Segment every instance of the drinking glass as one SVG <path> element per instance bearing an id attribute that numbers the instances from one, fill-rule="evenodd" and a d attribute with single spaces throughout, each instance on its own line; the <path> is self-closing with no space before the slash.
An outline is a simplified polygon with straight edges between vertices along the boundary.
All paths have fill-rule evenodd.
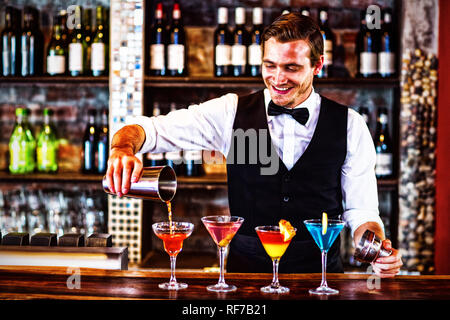
<path id="1" fill-rule="evenodd" d="M 242 224 L 244 220 L 242 217 L 221 215 L 223 216 L 210 216 L 202 217 L 201 219 L 203 223 L 218 247 L 220 258 L 219 260 L 220 264 L 220 274 L 218 284 L 207 286 L 207 291 L 222 292 L 226 292 L 235 291 L 237 288 L 233 285 L 229 285 L 225 283 L 224 274 L 224 265 L 225 253 L 230 242 Z"/>
<path id="2" fill-rule="evenodd" d="M 261 291 L 265 293 L 289 293 L 289 288 L 281 286 L 279 282 L 278 276 L 278 272 L 279 262 L 281 258 L 285 252 L 290 243 L 292 238 L 284 242 L 284 235 L 280 231 L 279 226 L 259 226 L 255 228 L 255 229 L 262 244 L 267 253 L 272 260 L 273 264 L 273 279 L 271 284 L 267 286 L 261 288 Z M 296 231 L 295 227 L 293 231 Z"/>
<path id="3" fill-rule="evenodd" d="M 322 278 L 320 286 L 318 288 L 309 290 L 310 294 L 327 295 L 337 294 L 340 292 L 338 290 L 328 287 L 326 279 L 327 252 L 332 245 L 342 229 L 343 229 L 345 223 L 341 220 L 333 219 L 329 219 L 326 229 L 326 233 L 324 235 L 323 232 L 322 219 L 311 219 L 309 220 L 305 220 L 304 223 L 306 227 L 317 244 L 321 251 L 322 259 Z"/>
<path id="4" fill-rule="evenodd" d="M 163 241 L 165 251 L 170 255 L 170 262 L 171 274 L 169 282 L 159 284 L 159 288 L 167 290 L 175 290 L 184 289 L 189 286 L 185 283 L 178 283 L 175 276 L 175 271 L 176 259 L 179 252 L 181 252 L 183 244 L 183 240 L 190 236 L 193 230 L 194 226 L 192 223 L 184 222 L 172 222 L 167 221 L 155 223 L 152 226 L 155 235 Z"/>

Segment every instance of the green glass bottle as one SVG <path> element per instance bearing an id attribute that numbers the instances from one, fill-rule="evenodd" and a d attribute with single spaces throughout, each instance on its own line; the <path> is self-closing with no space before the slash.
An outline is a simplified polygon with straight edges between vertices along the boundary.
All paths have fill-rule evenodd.
<path id="1" fill-rule="evenodd" d="M 48 47 L 47 62 L 47 73 L 50 75 L 61 75 L 65 74 L 66 70 L 66 56 L 67 54 L 66 50 L 67 48 L 65 43 L 62 38 L 62 33 L 61 24 L 55 23 L 53 27 L 53 33 Z"/>
<path id="2" fill-rule="evenodd" d="M 29 110 L 24 108 L 16 108 L 16 123 L 9 142 L 10 161 L 9 168 L 10 172 L 14 174 L 24 174 L 33 172 L 35 168 L 35 156 L 36 142 L 30 129 L 28 124 L 27 117 L 29 113 Z"/>
<path id="3" fill-rule="evenodd" d="M 46 108 L 43 113 L 44 115 L 44 123 L 42 128 L 38 136 L 37 145 L 37 167 L 38 171 L 43 172 L 56 172 L 58 168 L 57 158 L 58 152 L 58 142 L 55 129 L 51 124 L 50 119 L 52 114 L 51 110 Z"/>
<path id="4" fill-rule="evenodd" d="M 97 6 L 96 11 L 96 27 L 94 32 L 91 47 L 91 64 L 90 68 L 92 76 L 101 76 L 106 75 L 106 53 L 108 52 L 107 47 L 107 38 L 104 20 L 104 16 L 103 12 L 104 10 L 102 6 Z"/>
<path id="5" fill-rule="evenodd" d="M 69 61 L 68 66 L 69 72 L 71 76 L 77 76 L 84 75 L 86 71 L 84 68 L 85 66 L 84 59 L 85 59 L 84 55 L 87 50 L 87 45 L 86 40 L 84 37 L 81 21 L 82 19 L 82 10 L 81 6 L 76 6 L 74 11 L 75 29 L 72 34 L 71 42 L 68 47 L 68 51 Z"/>

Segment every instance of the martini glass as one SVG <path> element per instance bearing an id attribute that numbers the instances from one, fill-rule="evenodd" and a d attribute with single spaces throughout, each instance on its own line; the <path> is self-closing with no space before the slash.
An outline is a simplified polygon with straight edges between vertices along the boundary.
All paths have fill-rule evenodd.
<path id="1" fill-rule="evenodd" d="M 277 226 L 259 226 L 255 228 L 255 229 L 262 244 L 267 253 L 272 260 L 273 264 L 273 279 L 271 284 L 260 289 L 264 293 L 289 293 L 289 288 L 281 286 L 278 279 L 278 271 L 279 261 L 285 252 L 289 245 L 291 241 L 291 239 L 284 241 L 284 235 L 280 232 L 280 228 Z M 295 227 L 293 231 L 296 231 Z"/>
<path id="2" fill-rule="evenodd" d="M 309 220 L 305 220 L 304 223 L 313 238 L 320 249 L 322 254 L 322 278 L 320 286 L 318 288 L 309 290 L 310 294 L 327 295 L 337 294 L 340 292 L 338 290 L 328 287 L 326 279 L 327 252 L 332 245 L 342 229 L 345 223 L 341 220 L 333 219 L 329 219 L 325 234 L 323 234 L 322 229 L 323 231 L 322 222 L 320 219 L 313 219 Z"/>
<path id="3" fill-rule="evenodd" d="M 201 218 L 203 223 L 218 247 L 220 256 L 220 274 L 218 284 L 207 286 L 207 291 L 222 292 L 226 292 L 235 291 L 237 288 L 233 285 L 229 285 L 225 283 L 224 274 L 224 259 L 226 250 L 230 242 L 242 224 L 244 220 L 243 218 L 235 216 L 208 216 Z"/>
<path id="4" fill-rule="evenodd" d="M 157 237 L 163 240 L 164 248 L 170 257 L 171 274 L 169 282 L 159 284 L 159 288 L 167 290 L 175 290 L 184 289 L 189 286 L 185 283 L 178 283 L 175 276 L 175 268 L 177 255 L 182 249 L 184 239 L 190 236 L 193 230 L 194 225 L 192 223 L 184 222 L 167 222 L 159 222 L 152 225 L 153 230 Z"/>

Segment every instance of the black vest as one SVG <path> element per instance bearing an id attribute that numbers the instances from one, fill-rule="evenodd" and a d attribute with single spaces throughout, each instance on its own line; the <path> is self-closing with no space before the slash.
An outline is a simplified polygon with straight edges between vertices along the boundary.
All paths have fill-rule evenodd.
<path id="1" fill-rule="evenodd" d="M 287 170 L 272 144 L 268 127 L 263 90 L 247 96 L 239 97 L 237 110 L 233 128 L 232 144 L 227 159 L 228 190 L 231 215 L 243 217 L 245 220 L 230 246 L 227 269 L 228 272 L 272 272 L 272 262 L 265 252 L 254 229 L 258 225 L 278 225 L 279 219 L 286 219 L 297 229 L 297 233 L 280 262 L 280 272 L 296 273 L 309 272 L 321 272 L 321 264 L 320 251 L 304 225 L 303 220 L 323 217 L 321 212 L 327 212 L 329 218 L 335 218 L 342 214 L 341 169 L 345 159 L 347 150 L 347 124 L 348 108 L 322 96 L 318 122 L 312 138 L 306 150 L 291 170 Z M 328 272 L 343 272 L 339 252 L 339 236 L 328 253 Z M 273 161 L 268 163 L 269 157 Z"/>

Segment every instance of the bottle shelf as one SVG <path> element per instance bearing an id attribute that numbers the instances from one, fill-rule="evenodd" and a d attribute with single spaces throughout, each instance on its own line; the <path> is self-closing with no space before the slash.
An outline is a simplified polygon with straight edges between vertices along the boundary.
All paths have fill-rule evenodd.
<path id="1" fill-rule="evenodd" d="M 86 174 L 74 172 L 64 172 L 52 174 L 41 173 L 23 174 L 12 174 L 8 172 L 2 171 L 0 173 L 0 182 L 7 182 L 66 182 L 66 183 L 75 182 L 101 183 L 104 175 L 94 174 Z M 178 176 L 177 179 L 177 183 L 179 187 L 202 187 L 210 185 L 211 186 L 226 186 L 227 182 L 227 178 L 226 174 L 207 174 L 205 175 L 196 177 Z M 380 191 L 388 191 L 395 190 L 398 186 L 398 179 L 393 178 L 391 179 L 378 179 L 378 187 Z"/>
<path id="2" fill-rule="evenodd" d="M 0 77 L 0 85 L 4 83 L 9 84 L 22 84 L 45 85 L 56 85 L 60 84 L 64 85 L 68 85 L 72 84 L 77 85 L 84 85 L 109 86 L 109 76 L 101 76 L 97 77 L 89 76 L 79 76 L 75 77 L 67 76 L 36 76 L 34 77 Z"/>
<path id="3" fill-rule="evenodd" d="M 8 172 L 2 171 L 0 174 L 0 181 L 3 182 L 66 182 L 68 183 L 73 182 L 86 182 L 99 183 L 102 181 L 103 175 L 97 174 L 86 174 L 74 172 L 61 172 L 52 174 L 48 173 L 42 173 L 20 174 L 12 174 Z"/>
<path id="4" fill-rule="evenodd" d="M 259 87 L 264 88 L 264 81 L 259 77 L 211 77 L 207 76 L 197 77 L 178 77 L 146 76 L 145 79 L 145 86 L 152 88 L 177 87 L 200 88 L 220 88 L 243 87 Z M 318 87 L 335 86 L 345 86 L 382 87 L 399 87 L 399 78 L 316 78 L 314 81 L 314 85 Z"/>

